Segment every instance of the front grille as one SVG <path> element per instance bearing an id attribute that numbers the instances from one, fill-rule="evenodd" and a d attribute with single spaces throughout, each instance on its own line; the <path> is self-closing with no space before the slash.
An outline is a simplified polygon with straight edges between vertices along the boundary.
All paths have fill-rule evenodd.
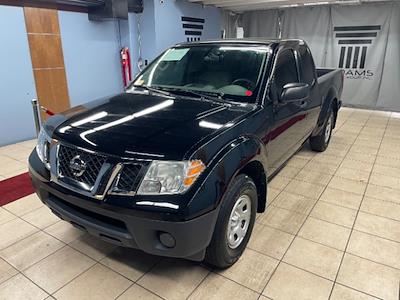
<path id="1" fill-rule="evenodd" d="M 79 182 L 83 183 L 87 185 L 91 188 L 93 187 L 95 183 L 101 168 L 106 161 L 106 157 L 101 155 L 91 153 L 75 148 L 69 147 L 64 145 L 60 145 L 58 153 L 58 163 L 59 175 L 63 177 L 67 177 Z M 70 166 L 71 160 L 78 156 L 86 163 L 86 168 L 82 175 L 76 176 Z"/>
<path id="2" fill-rule="evenodd" d="M 124 164 L 123 168 L 117 180 L 116 186 L 117 190 L 125 192 L 135 192 L 139 184 L 140 176 L 138 176 L 142 168 L 142 164 Z"/>

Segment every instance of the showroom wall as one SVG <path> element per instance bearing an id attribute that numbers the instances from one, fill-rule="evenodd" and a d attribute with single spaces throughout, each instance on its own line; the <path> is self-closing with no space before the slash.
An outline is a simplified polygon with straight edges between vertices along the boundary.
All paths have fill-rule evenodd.
<path id="1" fill-rule="evenodd" d="M 181 17 L 188 17 L 204 19 L 204 23 L 200 23 L 203 27 L 200 38 L 202 40 L 219 38 L 221 26 L 220 9 L 213 7 L 190 3 L 184 0 L 170 1 L 149 0 L 144 2 L 144 10 L 142 14 L 129 13 L 129 20 L 93 22 L 88 20 L 87 14 L 74 12 L 59 11 L 59 17 L 61 36 L 63 45 L 64 57 L 71 106 L 81 104 L 96 98 L 123 91 L 119 53 L 120 46 L 126 46 L 130 48 L 132 68 L 134 75 L 138 74 L 139 42 L 143 64 L 152 60 L 168 47 L 187 40 Z M 139 38 L 138 25 L 140 30 L 140 43 Z"/>
<path id="2" fill-rule="evenodd" d="M 3 6 L 0 5 L 0 101 L 1 105 L 0 112 L 0 146 L 14 142 L 28 139 L 34 137 L 35 131 L 31 103 L 31 99 L 36 97 L 36 93 L 28 42 L 25 26 L 23 8 L 19 7 Z"/>
<path id="3" fill-rule="evenodd" d="M 59 11 L 59 19 L 65 66 L 67 76 L 68 88 L 71 106 L 75 106 L 97 98 L 123 91 L 119 53 L 120 47 L 118 21 L 109 21 L 97 22 L 89 21 L 87 13 Z"/>
<path id="4" fill-rule="evenodd" d="M 201 40 L 218 38 L 220 34 L 220 18 L 219 9 L 186 2 L 182 0 L 171 1 L 147 0 L 144 3 L 144 12 L 140 14 L 129 13 L 129 20 L 111 20 L 99 22 L 89 21 L 87 13 L 58 10 L 58 18 L 69 98 L 71 106 L 79 105 L 94 99 L 123 91 L 119 51 L 122 46 L 129 46 L 131 53 L 134 75 L 138 74 L 139 42 L 143 60 L 149 62 L 167 48 L 173 44 L 186 41 L 188 37 L 185 33 L 182 20 L 183 16 L 205 20 L 198 24 L 203 26 L 200 36 Z M 35 80 L 33 75 L 30 51 L 28 43 L 24 14 L 24 8 L 19 6 L 0 6 L 0 73 L 0 98 L 3 106 L 0 110 L 0 146 L 32 138 L 35 136 L 33 116 L 30 100 L 36 97 Z"/>
<path id="5" fill-rule="evenodd" d="M 154 0 L 143 1 L 144 7 L 143 13 L 139 14 L 129 13 L 129 27 L 131 56 L 134 76 L 138 74 L 139 70 L 138 63 L 139 57 L 139 53 L 144 65 L 145 60 L 149 61 L 155 57 L 157 53 L 156 48 L 155 20 L 154 15 Z"/>
<path id="6" fill-rule="evenodd" d="M 277 10 L 260 11 L 244 13 L 241 19 L 241 24 L 244 28 L 246 37 L 255 37 L 278 38 L 280 34 L 284 38 L 301 38 L 307 41 L 312 51 L 318 66 L 330 68 L 345 68 L 345 89 L 342 97 L 345 104 L 353 106 L 400 111 L 399 87 L 400 77 L 399 65 L 400 49 L 399 41 L 400 21 L 400 4 L 393 2 L 378 4 L 368 4 L 348 6 L 331 6 L 292 8 Z M 360 62 L 364 60 L 364 65 Z M 342 56 L 342 65 L 340 62 Z"/>
<path id="7" fill-rule="evenodd" d="M 136 75 L 137 72 L 138 46 L 140 38 L 141 44 L 141 49 L 143 64 L 146 60 L 148 63 L 160 54 L 167 48 L 177 43 L 185 42 L 189 39 L 198 38 L 201 40 L 218 39 L 221 34 L 221 18 L 220 9 L 214 7 L 193 3 L 183 0 L 169 1 L 149 0 L 144 2 L 144 10 L 142 14 L 129 14 L 129 24 L 131 37 L 132 61 Z M 197 30 L 200 35 L 188 35 L 184 33 L 187 31 L 194 31 L 189 29 L 185 29 L 182 25 L 187 23 L 202 26 L 202 29 Z M 198 19 L 191 22 L 182 21 L 182 17 L 186 17 Z M 138 24 L 139 22 L 140 36 L 138 33 Z"/>
<path id="8" fill-rule="evenodd" d="M 155 15 L 156 45 L 157 52 L 160 53 L 172 45 L 181 42 L 186 42 L 188 38 L 199 38 L 200 40 L 215 39 L 220 38 L 221 23 L 220 10 L 214 7 L 191 3 L 182 0 L 172 1 L 164 1 L 154 0 Z M 204 27 L 198 30 L 187 28 L 188 29 L 183 28 L 183 24 L 199 25 Z M 192 21 L 183 21 L 182 17 L 199 19 L 200 22 L 194 20 Z M 185 34 L 186 31 L 194 31 L 199 32 L 200 35 Z"/>

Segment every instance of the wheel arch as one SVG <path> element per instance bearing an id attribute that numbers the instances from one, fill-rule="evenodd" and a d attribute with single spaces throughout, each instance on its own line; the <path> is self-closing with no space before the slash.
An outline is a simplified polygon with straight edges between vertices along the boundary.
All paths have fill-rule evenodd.
<path id="1" fill-rule="evenodd" d="M 332 107 L 334 114 L 334 121 L 333 128 L 337 127 L 336 126 L 336 124 L 339 108 L 339 102 L 337 98 L 338 97 L 334 97 L 332 101 Z"/>
<path id="2" fill-rule="evenodd" d="M 324 99 L 321 109 L 317 124 L 311 136 L 315 136 L 319 134 L 323 128 L 326 120 L 327 120 L 328 115 L 331 108 L 334 110 L 335 116 L 334 125 L 336 125 L 336 122 L 337 112 L 339 108 L 338 95 L 337 91 L 332 87 L 329 90 L 326 97 Z"/>
<path id="3" fill-rule="evenodd" d="M 257 160 L 253 160 L 243 167 L 237 174 L 244 174 L 251 178 L 256 186 L 258 199 L 257 200 L 257 212 L 260 213 L 264 212 L 266 207 L 267 187 L 267 179 L 266 172 L 263 167 L 262 163 Z"/>

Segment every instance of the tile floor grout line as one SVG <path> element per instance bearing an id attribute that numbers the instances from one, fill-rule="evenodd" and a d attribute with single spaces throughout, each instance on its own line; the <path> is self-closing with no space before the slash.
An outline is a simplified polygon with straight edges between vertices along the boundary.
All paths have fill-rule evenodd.
<path id="1" fill-rule="evenodd" d="M 31 281 L 37 286 L 43 289 L 42 287 L 34 282 L 26 275 L 24 273 L 26 270 L 36 265 L 45 259 L 67 247 L 68 247 L 88 257 L 95 262 L 94 264 L 87 269 L 84 270 L 76 276 L 54 292 L 50 293 L 46 291 L 47 294 L 52 295 L 69 283 L 74 279 L 78 277 L 83 273 L 85 272 L 93 266 L 99 261 L 97 261 L 86 254 L 83 253 L 75 249 L 67 244 L 63 241 L 59 239 L 44 231 L 40 230 L 41 231 L 46 234 L 50 236 L 63 243 L 64 244 L 63 246 L 52 253 L 43 258 L 26 268 L 21 271 L 17 270 Z M 2 258 L 8 263 L 9 263 L 9 261 Z M 40 231 L 38 231 L 32 234 L 32 235 L 38 232 Z M 25 238 L 27 238 L 31 236 L 31 235 L 27 237 Z M 17 242 L 13 244 L 13 245 L 17 243 L 18 241 Z M 2 249 L 3 250 L 7 248 Z"/>
<path id="2" fill-rule="evenodd" d="M 201 285 L 206 279 L 208 277 L 209 277 L 212 272 L 212 269 L 210 270 L 209 271 L 200 282 L 190 293 L 185 299 L 189 299 L 194 293 Z"/>
<path id="3" fill-rule="evenodd" d="M 16 241 L 10 244 L 3 248 L 0 248 L 0 251 L 2 251 L 12 246 L 13 246 L 19 242 L 25 239 L 30 237 L 34 234 L 38 233 L 38 232 L 42 230 L 38 230 L 28 235 L 23 237 Z M 13 221 L 18 218 L 18 217 L 12 220 Z M 9 223 L 7 222 L 3 224 Z M 28 225 L 32 225 L 32 226 L 34 225 L 30 224 Z M 38 228 L 36 227 L 35 227 L 36 229 Z"/>
<path id="4" fill-rule="evenodd" d="M 69 284 L 74 280 L 76 279 L 86 272 L 91 269 L 98 264 L 98 262 L 94 260 L 95 263 L 92 265 L 91 265 L 86 269 L 85 269 L 73 278 L 54 291 L 55 292 L 50 293 L 51 296 L 53 296 L 58 292 Z"/>
<path id="5" fill-rule="evenodd" d="M 166 258 L 160 257 L 160 259 L 155 263 L 145 272 L 134 281 L 134 283 L 145 289 L 160 298 L 165 299 L 165 298 L 161 296 L 140 284 L 139 281 L 147 274 L 148 274 L 158 265 Z M 119 272 L 115 271 L 116 272 L 119 274 L 120 274 Z"/>
<path id="6" fill-rule="evenodd" d="M 136 284 L 133 282 L 131 282 L 131 283 L 127 288 L 117 295 L 114 299 L 117 300 L 119 298 L 132 287 Z"/>
<path id="7" fill-rule="evenodd" d="M 400 205 L 400 202 L 396 202 L 389 200 L 380 199 L 372 196 L 365 195 L 366 197 L 371 198 L 374 200 L 382 202 L 387 202 L 391 204 L 398 205 Z M 352 208 L 338 204 L 331 202 L 330 202 L 326 200 L 321 199 L 318 201 L 320 201 L 331 204 L 332 205 L 336 205 L 336 206 L 345 208 L 350 209 L 356 211 L 358 210 L 353 208 Z M 349 192 L 347 192 L 355 195 L 364 197 L 364 195 L 357 194 Z M 334 189 L 338 191 L 343 191 L 332 187 L 330 187 L 330 189 Z M 370 185 L 375 185 L 373 184 L 367 184 Z M 367 213 L 369 212 L 364 211 Z M 368 213 L 371 214 L 373 213 Z M 378 214 L 377 216 L 379 216 Z M 382 217 L 384 217 L 383 215 Z M 387 218 L 386 216 L 385 218 Z"/>
<path id="8" fill-rule="evenodd" d="M 352 228 L 349 235 L 349 236 L 347 240 L 345 248 L 343 251 L 343 253 L 335 276 L 334 283 L 332 286 L 328 299 L 330 299 L 332 295 L 334 287 L 336 283 L 337 278 L 342 264 L 344 257 L 346 253 L 347 247 L 351 237 L 352 232 Z M 366 122 L 362 127 L 361 129 L 355 138 L 353 143 L 349 150 L 350 152 L 350 150 L 355 143 L 361 132 L 365 127 L 365 124 L 367 124 L 371 117 L 371 115 L 370 113 Z M 359 207 L 356 213 L 356 217 L 354 218 L 352 227 L 354 227 L 354 225 L 356 221 L 359 209 L 360 209 L 362 200 L 364 196 L 363 194 L 360 202 Z M 364 195 L 367 188 L 368 184 L 368 182 L 366 186 L 364 189 Z M 370 176 L 371 176 L 373 165 L 372 166 L 371 171 L 369 175 Z M 346 154 L 345 159 L 347 155 L 348 154 Z M 375 158 L 376 160 L 376 155 Z M 343 163 L 344 159 L 342 162 Z"/>
<path id="9" fill-rule="evenodd" d="M 35 265 L 41 261 L 47 258 L 53 254 L 64 248 L 64 247 L 69 245 L 64 242 L 59 240 L 57 240 L 63 244 L 60 248 L 42 258 L 36 262 L 28 266 L 21 270 L 20 270 L 9 261 L 2 256 L 0 256 L 0 258 L 1 258 L 20 272 L 24 272 L 31 267 Z M 30 237 L 35 234 L 40 232 L 39 230 L 31 235 L 22 239 L 6 248 L 1 249 L 0 252 L 9 248 L 21 241 L 22 241 Z M 44 233 L 53 238 L 55 238 L 45 232 Z"/>
<path id="10" fill-rule="evenodd" d="M 341 283 L 336 283 L 331 279 L 325 277 L 310 271 L 300 267 L 288 262 L 282 261 L 283 264 L 286 264 L 292 267 L 300 270 L 313 275 L 322 279 L 332 282 L 332 284 L 336 284 L 344 286 L 355 291 L 360 292 L 367 295 L 371 296 L 374 298 L 381 299 L 381 298 L 374 296 L 363 291 L 357 289 L 353 287 L 351 287 Z M 254 251 L 256 251 L 255 249 Z"/>
<path id="11" fill-rule="evenodd" d="M 15 215 L 16 217 L 16 218 L 5 223 L 1 225 L 3 225 L 11 221 L 13 221 L 16 219 L 20 219 L 23 221 L 36 228 L 38 230 L 28 235 L 9 245 L 3 248 L 0 248 L 0 251 L 2 251 L 12 246 L 25 239 L 30 237 L 34 234 L 38 233 L 39 232 L 43 232 L 43 233 L 52 237 L 65 244 L 65 245 L 69 245 L 69 243 L 67 243 L 59 238 L 49 233 L 44 230 L 45 229 L 61 221 L 65 221 L 61 219 L 55 223 L 52 224 L 48 226 L 43 229 L 40 228 L 35 225 L 30 223 L 19 217 Z"/>
<path id="12" fill-rule="evenodd" d="M 77 249 L 74 248 L 69 244 L 77 240 L 79 237 L 78 238 L 62 247 L 63 249 L 66 245 L 67 246 L 73 250 L 74 250 L 94 261 L 95 263 L 77 275 L 72 279 L 66 283 L 64 285 L 50 295 L 53 295 L 60 290 L 66 286 L 70 283 L 75 279 L 79 277 L 84 273 L 95 266 L 95 265 L 99 264 L 104 267 L 114 272 L 123 277 L 134 284 L 138 284 L 137 283 L 142 277 L 153 269 L 162 259 L 162 258 L 158 261 L 146 272 L 141 275 L 138 279 L 134 281 L 127 277 L 123 274 L 100 262 L 108 255 L 105 255 L 101 260 L 97 260 L 91 257 L 85 253 Z M 62 249 L 60 249 L 51 254 L 53 254 L 57 252 Z M 159 297 L 161 297 L 153 292 L 151 292 Z M 143 287 L 144 288 L 147 290 L 147 288 Z"/>
<path id="13" fill-rule="evenodd" d="M 101 260 L 97 261 L 98 263 L 107 268 L 118 274 L 134 283 L 138 283 L 138 281 L 152 270 L 153 270 L 155 266 L 159 264 L 162 260 L 163 259 L 162 257 L 149 268 L 148 271 L 145 272 L 141 275 L 135 280 L 133 280 L 127 277 L 127 276 L 120 272 L 111 268 L 110 266 L 104 264 L 103 259 L 104 259 L 109 255 L 105 255 Z M 110 255 L 113 251 L 109 253 Z M 141 251 L 140 249 L 139 251 Z M 83 252 L 82 254 L 84 254 Z"/>
<path id="14" fill-rule="evenodd" d="M 147 288 L 140 284 L 141 283 L 135 282 L 135 284 L 149 292 L 159 298 L 165 300 L 169 300 L 165 298 L 160 295 L 159 295 Z"/>
<path id="15" fill-rule="evenodd" d="M 165 298 L 160 295 L 159 295 L 138 283 L 141 278 L 142 278 L 156 267 L 163 259 L 162 257 L 149 268 L 148 271 L 145 272 L 141 275 L 135 280 L 132 280 L 127 277 L 123 274 L 116 270 L 115 270 L 108 266 L 100 262 L 108 255 L 102 258 L 102 260 L 98 261 L 98 263 L 116 273 L 132 282 L 132 285 L 116 298 L 115 299 L 119 298 L 124 293 L 131 287 L 134 285 L 137 285 L 146 290 L 152 294 L 162 299 L 166 300 Z"/>
<path id="16" fill-rule="evenodd" d="M 334 285 L 334 286 L 337 285 L 342 286 L 347 288 L 358 292 L 368 296 L 374 298 L 374 299 L 385 300 L 385 299 L 378 297 L 361 290 L 359 290 L 355 288 L 342 283 L 335 282 Z"/>
<path id="17" fill-rule="evenodd" d="M 375 237 L 391 242 L 398 244 L 400 244 L 400 242 L 393 240 L 389 239 L 376 235 L 356 229 L 353 229 L 353 231 L 365 234 L 371 236 Z M 335 250 L 342 252 L 345 251 L 322 243 L 310 239 L 303 236 L 297 236 L 303 239 Z M 257 222 L 258 225 L 276 230 L 292 236 L 294 236 L 294 234 L 277 228 L 266 224 L 258 223 Z M 250 249 L 254 251 L 260 252 L 260 253 L 275 259 L 280 260 L 277 258 L 247 246 Z M 342 226 L 337 224 L 333 223 L 323 220 L 320 220 L 334 225 L 340 226 L 346 229 L 350 229 L 352 228 Z M 364 259 L 386 266 L 388 266 L 388 265 L 378 262 L 372 260 L 367 258 L 362 257 L 363 259 Z M 361 257 L 361 256 L 359 256 L 355 254 L 349 253 L 355 256 Z M 400 269 L 395 267 L 389 266 L 390 267 L 396 269 Z M 314 218 L 313 216 L 310 216 L 306 218 L 308 219 L 309 217 Z"/>
<path id="18" fill-rule="evenodd" d="M 388 241 L 399 244 L 400 242 L 395 240 L 394 240 L 384 237 L 374 234 L 373 234 L 369 232 L 363 231 L 359 229 L 353 228 L 353 232 L 354 231 L 365 234 L 371 236 L 375 237 Z"/>
<path id="19" fill-rule="evenodd" d="M 396 271 L 400 271 L 400 267 L 398 268 L 385 264 L 381 262 L 378 262 L 368 258 L 363 257 L 359 255 L 355 254 L 351 252 L 345 252 L 349 255 L 360 258 L 364 260 L 366 260 L 375 264 L 380 264 L 378 265 L 384 266 L 388 268 L 392 269 Z"/>
<path id="20" fill-rule="evenodd" d="M 307 273 L 309 273 L 321 278 L 332 282 L 333 284 L 333 280 L 316 273 L 313 272 L 305 269 L 301 267 L 295 265 L 291 263 L 284 261 L 281 262 L 284 264 L 286 264 L 296 268 L 303 271 Z M 279 259 L 268 254 L 263 253 L 258 250 L 257 250 L 250 248 L 249 249 L 260 254 L 264 256 L 266 256 L 275 260 L 279 261 L 281 259 Z"/>
<path id="21" fill-rule="evenodd" d="M 17 271 L 18 272 L 7 279 L 0 283 L 0 287 L 17 276 L 20 275 L 27 279 L 29 281 L 34 285 L 40 289 L 40 290 L 44 291 L 47 296 L 45 296 L 47 297 L 42 299 L 45 299 L 52 295 L 51 294 L 45 290 L 40 286 L 37 284 L 31 279 L 22 272 L 17 269 L 16 269 Z"/>
<path id="22" fill-rule="evenodd" d="M 347 226 L 323 219 L 313 215 L 308 216 L 310 217 L 333 225 L 336 225 L 345 228 L 350 229 L 353 227 Z M 373 216 L 378 217 L 396 222 L 396 223 L 400 223 L 400 220 L 398 220 L 384 216 L 379 215 L 372 213 L 366 211 L 360 210 L 360 212 Z M 269 205 L 279 209 L 280 209 L 292 212 L 293 213 L 304 215 L 308 215 L 306 214 L 298 211 L 275 205 L 277 204 L 271 204 Z M 384 239 L 398 243 L 400 243 L 400 241 L 398 241 L 387 238 L 370 233 L 355 229 L 357 231 L 369 234 L 370 235 L 379 237 L 383 239 Z M 357 212 L 357 210 L 327 202 L 319 199 L 317 202 L 322 202 L 342 208 L 348 209 Z M 263 224 L 259 222 L 256 223 L 273 228 L 293 235 L 293 233 L 277 228 L 267 224 Z M 315 199 L 311 199 L 309 200 L 313 200 Z"/>
<path id="23" fill-rule="evenodd" d="M 134 282 L 137 283 L 147 274 L 149 273 L 165 259 L 166 258 L 160 257 L 158 261 L 153 264 L 146 272 L 143 272 L 143 274 L 137 278 Z"/>
<path id="24" fill-rule="evenodd" d="M 224 275 L 220 273 L 219 273 L 213 269 L 212 271 L 211 269 L 211 273 L 215 274 L 224 278 L 232 282 L 237 284 L 246 289 L 254 292 L 260 295 L 261 293 L 245 285 L 244 284 L 237 281 Z M 276 258 L 275 260 L 277 260 Z"/>
<path id="25" fill-rule="evenodd" d="M 42 298 L 45 299 L 47 298 L 52 295 L 43 288 L 37 284 L 31 279 L 27 276 L 21 272 L 20 274 L 23 276 L 32 283 L 40 289 L 45 292 L 46 296 L 47 294 L 46 298 Z"/>
<path id="26" fill-rule="evenodd" d="M 282 257 L 279 261 L 277 265 L 273 271 L 270 277 L 264 286 L 264 287 L 261 293 L 263 296 L 265 290 L 275 273 L 278 268 L 283 260 L 283 259 L 288 251 L 292 245 L 297 236 L 298 232 L 299 232 L 306 221 L 308 217 L 308 215 L 304 220 L 302 224 L 294 236 L 294 237 L 285 251 Z M 312 159 L 308 161 L 301 169 L 302 171 L 312 160 Z M 319 199 L 325 190 L 329 183 L 329 181 L 325 188 L 322 192 L 318 199 L 319 201 Z M 345 121 L 335 132 L 339 130 L 339 129 L 344 125 Z M 313 206 L 310 212 L 313 210 L 317 202 L 313 205 Z M 274 200 L 279 196 L 280 195 L 277 195 Z M 291 182 L 290 180 L 289 184 Z M 354 113 L 350 114 L 351 115 Z M 348 118 L 350 117 L 349 115 Z"/>
<path id="27" fill-rule="evenodd" d="M 26 216 L 26 215 L 37 211 L 38 210 L 43 208 L 44 207 L 48 208 L 45 204 L 41 203 L 43 204 L 41 206 L 30 211 L 25 213 L 20 216 L 19 216 L 22 220 L 22 217 Z M 20 199 L 25 198 L 23 197 L 21 198 L 14 201 L 22 200 Z M 31 193 L 30 195 L 32 195 Z"/>
<path id="28" fill-rule="evenodd" d="M 353 225 L 344 250 L 338 269 L 335 277 L 334 284 L 332 287 L 328 300 L 331 298 L 333 291 L 335 283 L 336 284 L 339 273 L 346 253 L 347 253 L 347 249 L 354 229 L 355 224 L 356 224 L 359 213 L 366 193 L 371 176 L 373 167 L 375 165 L 378 155 L 376 155 L 373 163 L 372 166 L 371 172 L 368 179 L 366 187 L 365 187 L 363 196 L 361 200 L 354 220 Z M 385 134 L 387 126 L 389 122 L 390 118 L 387 119 L 385 129 L 381 137 L 380 144 L 379 143 L 378 154 L 381 147 Z M 369 115 L 367 122 L 371 119 L 371 115 Z"/>
<path id="29" fill-rule="evenodd" d="M 374 197 L 375 196 L 364 195 L 362 195 L 367 197 L 369 198 L 373 198 L 371 199 L 378 200 L 384 202 L 388 202 L 395 205 L 400 205 L 400 202 L 390 201 L 392 200 L 386 200 Z M 387 188 L 388 187 L 380 186 L 373 184 L 369 183 L 368 185 L 372 185 L 374 186 Z M 391 189 L 394 191 L 399 192 L 400 195 L 400 190 Z"/>

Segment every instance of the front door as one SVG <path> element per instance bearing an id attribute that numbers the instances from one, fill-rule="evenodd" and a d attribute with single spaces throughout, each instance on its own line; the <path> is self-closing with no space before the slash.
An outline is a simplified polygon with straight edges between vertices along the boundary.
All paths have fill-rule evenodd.
<path id="1" fill-rule="evenodd" d="M 273 126 L 270 131 L 268 141 L 270 174 L 274 173 L 298 148 L 307 130 L 306 121 L 306 115 L 304 109 L 304 104 L 299 102 L 287 103 L 280 102 L 279 99 L 285 85 L 289 83 L 299 83 L 298 69 L 294 53 L 292 49 L 286 49 L 278 53 L 272 84 L 270 90 L 270 97 L 273 103 Z"/>

